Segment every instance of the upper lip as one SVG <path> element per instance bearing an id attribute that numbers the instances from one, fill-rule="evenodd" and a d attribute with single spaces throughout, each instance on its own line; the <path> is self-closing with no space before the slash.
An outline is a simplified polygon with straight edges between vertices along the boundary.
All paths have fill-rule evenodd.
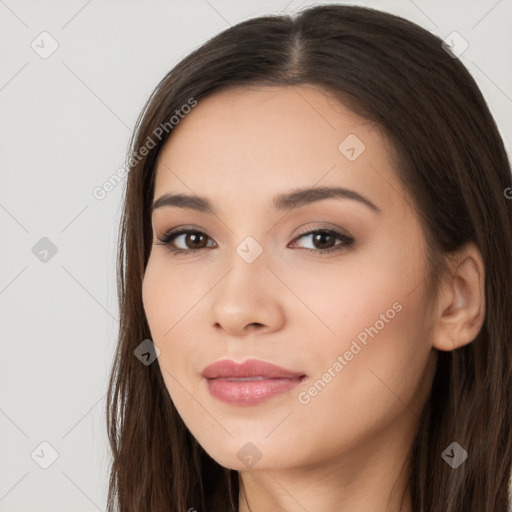
<path id="1" fill-rule="evenodd" d="M 265 361 L 254 359 L 247 360 L 242 363 L 237 363 L 231 360 L 225 359 L 216 362 L 204 368 L 201 375 L 207 379 L 237 377 L 241 378 L 262 376 L 269 379 L 284 378 L 295 378 L 304 376 L 304 373 L 290 371 L 271 363 Z"/>

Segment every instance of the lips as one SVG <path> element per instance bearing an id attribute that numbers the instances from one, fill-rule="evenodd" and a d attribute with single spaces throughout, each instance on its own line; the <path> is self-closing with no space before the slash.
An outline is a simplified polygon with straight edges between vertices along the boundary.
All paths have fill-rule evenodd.
<path id="1" fill-rule="evenodd" d="M 230 360 L 221 360 L 205 368 L 201 375 L 206 379 L 208 390 L 212 396 L 223 402 L 233 405 L 240 406 L 256 405 L 278 395 L 286 393 L 301 383 L 306 376 L 302 373 L 290 371 L 268 362 L 252 359 L 240 364 Z"/>
<path id="2" fill-rule="evenodd" d="M 304 373 L 290 371 L 268 362 L 254 359 L 250 359 L 240 364 L 230 360 L 221 360 L 206 367 L 201 374 L 204 378 L 210 379 L 221 378 L 249 378 L 262 377 L 265 379 L 291 379 L 304 376 Z"/>

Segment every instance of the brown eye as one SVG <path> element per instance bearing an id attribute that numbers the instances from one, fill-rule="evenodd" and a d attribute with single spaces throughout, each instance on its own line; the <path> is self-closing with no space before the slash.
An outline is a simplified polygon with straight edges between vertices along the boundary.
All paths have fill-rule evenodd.
<path id="1" fill-rule="evenodd" d="M 189 229 L 182 229 L 172 232 L 168 232 L 158 239 L 157 245 L 166 245 L 173 253 L 182 253 L 184 254 L 188 252 L 202 249 L 208 247 L 212 247 L 212 245 L 208 246 L 209 236 L 199 230 Z"/>
<path id="2" fill-rule="evenodd" d="M 317 229 L 304 234 L 298 237 L 296 240 L 306 239 L 310 238 L 311 242 L 310 247 L 300 247 L 307 251 L 321 253 L 332 252 L 353 246 L 354 239 L 342 233 L 328 229 Z"/>
<path id="3" fill-rule="evenodd" d="M 184 254 L 206 248 L 216 247 L 215 243 L 204 232 L 193 229 L 183 229 L 169 232 L 158 239 L 157 245 L 166 245 L 175 255 Z M 324 253 L 338 251 L 352 246 L 354 242 L 353 238 L 337 231 L 329 229 L 317 229 L 301 235 L 295 240 L 300 240 L 310 238 L 312 242 L 312 247 L 300 247 L 307 251 L 315 253 Z"/>
<path id="4" fill-rule="evenodd" d="M 313 234 L 313 243 L 317 249 L 326 249 L 330 248 L 334 246 L 336 241 L 336 237 L 329 233 L 321 232 L 323 233 L 317 233 Z"/>
<path id="5" fill-rule="evenodd" d="M 199 232 L 190 232 L 186 233 L 183 240 L 187 248 L 193 248 L 191 249 L 201 248 L 206 246 L 207 237 L 203 233 Z"/>

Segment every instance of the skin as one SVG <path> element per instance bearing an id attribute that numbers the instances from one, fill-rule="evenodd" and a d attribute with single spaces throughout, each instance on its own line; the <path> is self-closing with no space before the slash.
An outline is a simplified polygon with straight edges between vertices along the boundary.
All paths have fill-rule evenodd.
<path id="1" fill-rule="evenodd" d="M 318 87 L 305 86 L 230 88 L 202 100 L 174 130 L 158 157 L 154 201 L 167 192 L 206 196 L 215 207 L 217 215 L 171 206 L 156 208 L 152 216 L 154 240 L 143 283 L 143 302 L 153 341 L 161 351 L 158 360 L 167 389 L 183 421 L 204 449 L 221 465 L 238 470 L 244 485 L 240 493 L 241 512 L 322 510 L 327 512 L 412 511 L 408 491 L 400 509 L 400 500 L 406 488 L 406 471 L 401 471 L 418 428 L 420 415 L 433 379 L 437 350 L 452 350 L 474 340 L 484 320 L 484 266 L 478 249 L 470 244 L 450 264 L 451 271 L 434 304 L 424 290 L 429 278 L 425 261 L 426 241 L 412 202 L 395 174 L 393 148 L 377 125 L 356 115 Z M 297 388 L 253 407 L 230 406 L 211 396 L 200 374 L 204 367 L 224 357 L 240 362 L 255 357 L 307 375 L 307 379 Z M 273 210 L 272 197 L 299 187 L 342 186 L 356 191 L 380 208 L 380 213 L 353 199 L 328 198 L 286 212 Z M 351 360 L 305 405 L 297 397 L 325 374 L 364 329 L 374 325 L 395 302 L 403 306 Z M 175 255 L 157 240 L 172 228 L 189 225 L 207 235 L 197 252 Z M 299 236 L 316 228 L 334 228 L 349 234 L 356 242 L 350 247 L 324 254 L 312 252 L 322 248 L 311 235 Z M 350 134 L 355 134 L 365 145 L 364 151 L 352 162 L 337 147 Z M 264 251 L 250 264 L 240 257 L 235 248 L 251 235 Z M 251 468 L 236 453 L 250 441 L 262 456 Z M 193 241 L 182 236 L 172 242 L 176 248 L 195 248 Z"/>

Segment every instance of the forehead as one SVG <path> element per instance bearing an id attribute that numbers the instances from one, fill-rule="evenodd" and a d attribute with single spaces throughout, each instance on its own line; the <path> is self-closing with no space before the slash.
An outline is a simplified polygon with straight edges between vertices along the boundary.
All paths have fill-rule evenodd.
<path id="1" fill-rule="evenodd" d="M 378 125 L 352 112 L 333 96 L 314 86 L 280 86 L 275 87 L 230 87 L 203 99 L 174 129 L 160 153 L 156 169 L 155 196 L 170 191 L 212 196 L 229 201 L 251 197 L 259 200 L 290 188 L 320 185 L 341 186 L 356 189 L 383 201 L 382 196 L 404 195 L 394 169 L 394 150 Z"/>

